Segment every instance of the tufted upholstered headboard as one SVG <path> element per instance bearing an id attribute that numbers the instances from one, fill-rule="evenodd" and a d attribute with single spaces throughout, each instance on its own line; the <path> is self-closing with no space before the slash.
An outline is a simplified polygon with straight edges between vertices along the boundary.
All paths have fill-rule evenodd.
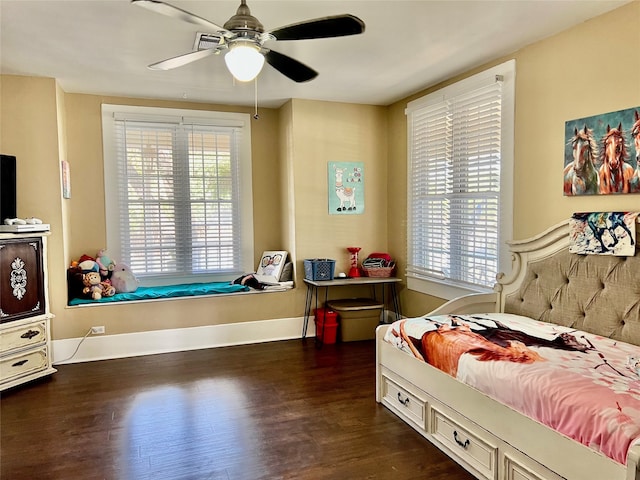
<path id="1" fill-rule="evenodd" d="M 568 224 L 560 224 L 532 240 L 510 243 L 514 260 L 514 270 L 508 278 L 501 278 L 496 287 L 501 297 L 501 311 L 523 315 L 542 321 L 554 323 L 627 342 L 640 345 L 640 250 L 636 246 L 636 255 L 632 257 L 619 257 L 595 255 L 579 255 L 568 252 Z"/>

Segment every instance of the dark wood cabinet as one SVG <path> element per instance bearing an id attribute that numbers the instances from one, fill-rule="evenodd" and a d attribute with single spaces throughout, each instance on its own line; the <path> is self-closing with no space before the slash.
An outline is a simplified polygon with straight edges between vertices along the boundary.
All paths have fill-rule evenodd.
<path id="1" fill-rule="evenodd" d="M 31 316 L 44 314 L 46 310 L 46 301 L 43 282 L 44 278 L 42 252 L 43 245 L 42 238 L 35 237 L 31 238 L 0 240 L 0 324 Z"/>

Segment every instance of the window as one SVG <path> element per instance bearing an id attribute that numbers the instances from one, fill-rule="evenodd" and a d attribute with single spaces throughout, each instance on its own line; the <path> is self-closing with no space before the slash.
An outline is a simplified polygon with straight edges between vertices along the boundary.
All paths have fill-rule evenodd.
<path id="1" fill-rule="evenodd" d="M 409 288 L 447 299 L 464 294 L 491 290 L 496 280 L 496 275 L 509 269 L 510 261 L 505 242 L 512 236 L 512 183 L 515 61 L 510 61 L 409 103 L 406 112 L 408 120 L 408 257 L 407 273 Z"/>
<path id="2" fill-rule="evenodd" d="M 144 285 L 154 285 L 229 280 L 253 268 L 253 231 L 250 141 L 250 115 L 200 111 L 103 105 L 103 131 L 108 250 L 112 256 L 129 265 Z"/>

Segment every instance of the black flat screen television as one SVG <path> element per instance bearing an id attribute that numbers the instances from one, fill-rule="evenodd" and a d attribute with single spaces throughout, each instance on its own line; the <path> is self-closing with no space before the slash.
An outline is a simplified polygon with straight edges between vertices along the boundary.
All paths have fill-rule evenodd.
<path id="1" fill-rule="evenodd" d="M 4 218 L 17 218 L 16 199 L 17 188 L 16 183 L 17 179 L 16 174 L 16 156 L 0 154 L 0 224 L 4 223 Z"/>

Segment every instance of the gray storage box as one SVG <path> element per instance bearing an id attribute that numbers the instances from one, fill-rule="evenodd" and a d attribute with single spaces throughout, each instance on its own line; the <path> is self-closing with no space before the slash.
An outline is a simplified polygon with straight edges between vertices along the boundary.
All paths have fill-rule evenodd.
<path id="1" fill-rule="evenodd" d="M 326 303 L 328 307 L 338 313 L 339 317 L 339 328 L 341 340 L 346 342 L 353 341 L 374 339 L 376 327 L 379 325 L 383 307 L 382 303 L 376 300 L 363 298 L 332 300 Z"/>

